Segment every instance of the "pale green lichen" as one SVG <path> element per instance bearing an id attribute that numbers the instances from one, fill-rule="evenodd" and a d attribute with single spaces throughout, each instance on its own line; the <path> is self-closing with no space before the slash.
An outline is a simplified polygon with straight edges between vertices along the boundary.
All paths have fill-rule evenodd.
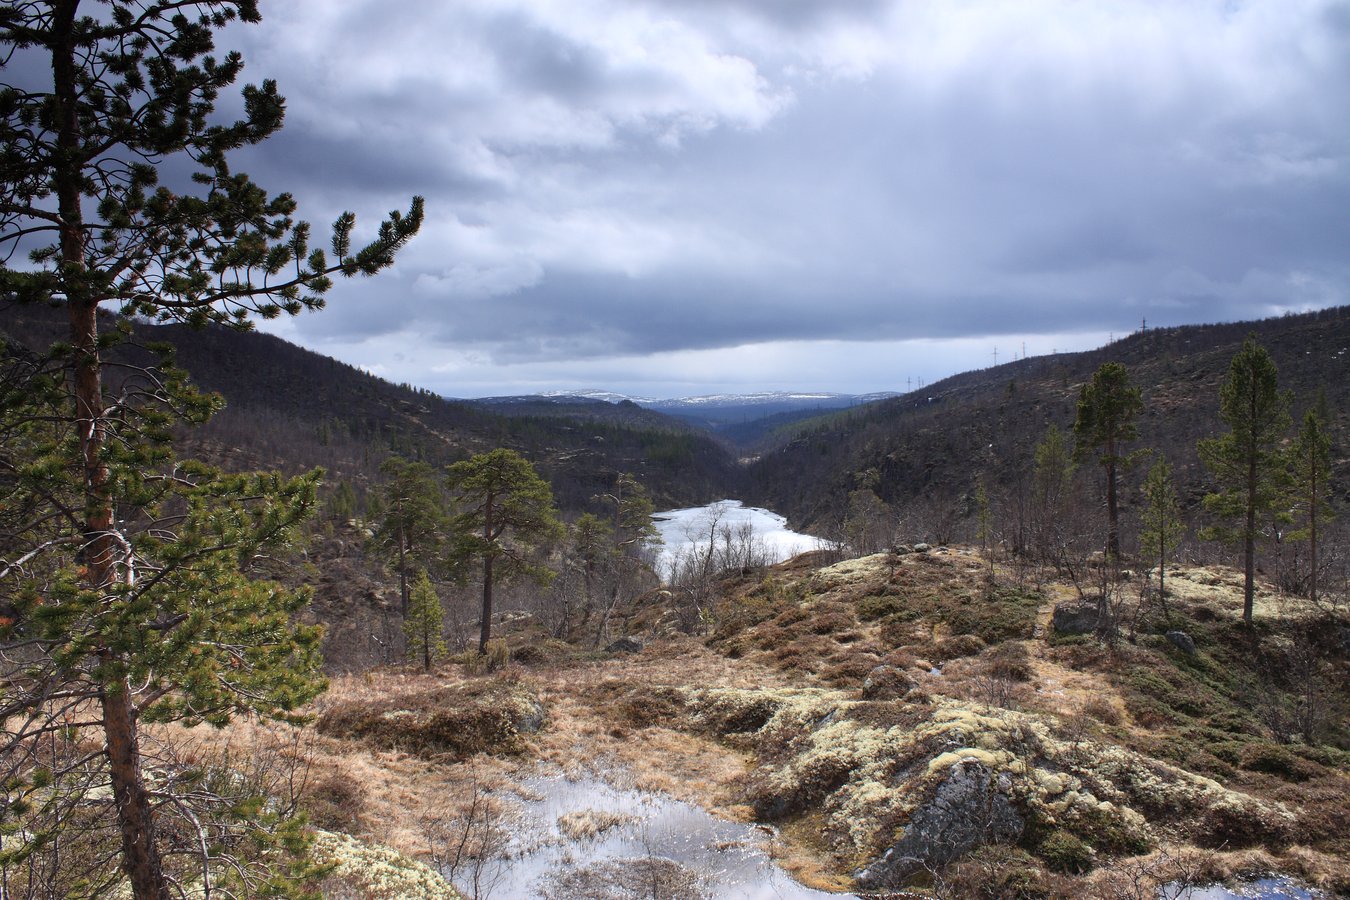
<path id="1" fill-rule="evenodd" d="M 853 856 L 875 854 L 895 839 L 887 824 L 902 821 L 923 803 L 959 762 L 972 759 L 1000 778 L 1002 789 L 1028 814 L 1044 825 L 1082 831 L 1091 843 L 1094 829 L 1107 822 L 1137 845 L 1151 840 L 1149 821 L 1138 810 L 1174 809 L 1184 818 L 1219 809 L 1269 820 L 1290 821 L 1288 810 L 1227 789 L 1213 781 L 1120 747 L 1086 741 L 1066 742 L 1056 737 L 1050 719 L 1040 714 L 979 707 L 953 699 L 938 699 L 924 722 L 890 726 L 852 717 L 862 703 L 841 692 L 820 689 L 770 690 L 709 689 L 685 691 L 686 702 L 697 720 L 724 721 L 754 709 L 759 717 L 773 710 L 754 736 L 771 752 L 758 765 L 755 792 L 764 798 L 783 797 L 821 810 L 834 851 Z"/>
<path id="2" fill-rule="evenodd" d="M 364 844 L 349 835 L 318 830 L 313 844 L 312 857 L 316 862 L 334 867 L 328 877 L 372 900 L 393 900 L 397 898 L 419 897 L 429 900 L 463 900 L 462 896 L 439 874 L 425 864 L 407 857 L 387 847 Z"/>

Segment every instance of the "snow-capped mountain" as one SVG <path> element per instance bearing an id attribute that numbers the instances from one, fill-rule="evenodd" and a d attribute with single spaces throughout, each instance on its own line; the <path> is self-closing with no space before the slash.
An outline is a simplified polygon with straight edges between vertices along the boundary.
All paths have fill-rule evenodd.
<path id="1" fill-rule="evenodd" d="M 895 396 L 895 392 L 883 392 L 861 395 L 853 395 L 828 392 L 792 391 L 769 391 L 744 394 L 713 394 L 678 398 L 658 399 L 628 395 L 601 389 L 549 390 L 528 399 L 544 398 L 556 400 L 577 399 L 617 403 L 628 401 L 644 407 L 666 411 L 681 409 L 689 410 L 767 406 L 795 409 L 819 408 L 824 409 L 844 408 Z M 485 398 L 498 402 L 512 398 Z"/>

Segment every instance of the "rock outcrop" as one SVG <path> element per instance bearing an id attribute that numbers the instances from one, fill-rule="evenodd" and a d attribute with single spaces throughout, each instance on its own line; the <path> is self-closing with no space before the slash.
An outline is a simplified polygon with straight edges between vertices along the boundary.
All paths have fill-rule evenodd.
<path id="1" fill-rule="evenodd" d="M 884 853 L 882 857 L 856 875 L 858 884 L 866 890 L 898 885 L 915 872 L 944 865 L 985 844 L 1017 840 L 1026 823 L 1007 795 L 1012 783 L 1006 775 L 996 775 L 979 760 L 968 758 L 953 764 L 931 800 L 913 813 L 901 839 Z"/>

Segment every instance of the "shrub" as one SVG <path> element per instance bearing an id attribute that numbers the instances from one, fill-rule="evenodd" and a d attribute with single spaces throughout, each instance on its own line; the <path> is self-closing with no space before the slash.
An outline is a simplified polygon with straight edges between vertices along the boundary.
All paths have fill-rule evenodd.
<path id="1" fill-rule="evenodd" d="M 905 608 L 904 602 L 900 597 L 889 595 L 863 597 L 857 604 L 857 616 L 864 621 L 873 621 L 902 612 Z"/>
<path id="2" fill-rule="evenodd" d="M 827 635 L 848 630 L 855 624 L 854 617 L 843 610 L 829 609 L 821 612 L 810 620 L 809 625 L 810 632 L 819 635 Z"/>
<path id="3" fill-rule="evenodd" d="M 1073 834 L 1057 828 L 1048 834 L 1040 843 L 1036 852 L 1050 870 L 1071 874 L 1082 874 L 1090 871 L 1094 864 L 1095 854 L 1092 847 Z"/>
<path id="4" fill-rule="evenodd" d="M 1245 745 L 1240 752 L 1238 763 L 1242 769 L 1274 775 L 1286 781 L 1300 783 L 1320 774 L 1320 766 L 1302 759 L 1286 749 L 1272 744 L 1261 743 Z"/>
<path id="5" fill-rule="evenodd" d="M 995 647 L 988 655 L 988 672 L 992 676 L 1011 681 L 1026 682 L 1033 680 L 1033 673 L 1030 658 L 1024 645 L 1017 642 L 1008 642 Z"/>
<path id="6" fill-rule="evenodd" d="M 331 831 L 353 832 L 361 830 L 361 813 L 365 803 L 365 792 L 361 784 L 345 773 L 333 773 L 310 784 L 305 791 L 302 802 L 310 817 L 310 821 L 318 828 Z"/>
<path id="7" fill-rule="evenodd" d="M 1020 848 L 1003 845 L 987 845 L 977 849 L 963 860 L 949 868 L 944 880 L 950 892 L 942 892 L 942 896 L 968 897 L 983 900 L 1038 900 L 1056 895 L 1049 877 L 1035 858 Z"/>
<path id="8" fill-rule="evenodd" d="M 851 653 L 836 658 L 820 672 L 820 677 L 832 686 L 851 686 L 860 683 L 878 664 L 878 657 L 865 653 Z"/>
<path id="9" fill-rule="evenodd" d="M 986 642 L 978 636 L 973 634 L 961 634 L 939 641 L 936 646 L 934 656 L 936 661 L 943 661 L 976 655 L 986 648 Z"/>
<path id="10" fill-rule="evenodd" d="M 1082 705 L 1082 711 L 1086 714 L 1102 724 L 1114 726 L 1121 725 L 1122 717 L 1118 708 L 1106 698 L 1095 696 L 1086 700 Z"/>

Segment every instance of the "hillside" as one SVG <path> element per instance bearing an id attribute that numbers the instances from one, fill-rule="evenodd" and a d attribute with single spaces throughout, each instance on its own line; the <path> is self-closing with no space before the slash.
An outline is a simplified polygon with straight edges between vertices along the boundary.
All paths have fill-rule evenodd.
<path id="1" fill-rule="evenodd" d="M 632 472 L 661 505 L 680 506 L 705 502 L 736 491 L 738 473 L 733 457 L 709 437 L 656 414 L 639 410 L 636 415 L 559 416 L 537 406 L 491 411 L 470 403 L 450 401 L 408 385 L 396 385 L 348 365 L 262 333 L 139 324 L 135 325 L 135 343 L 168 342 L 176 348 L 178 361 L 200 388 L 222 395 L 226 407 L 204 427 L 185 435 L 184 454 L 198 453 L 232 469 L 278 468 L 289 473 L 323 465 L 330 485 L 349 480 L 359 499 L 376 480 L 379 463 L 391 454 L 442 465 L 500 445 L 521 451 L 550 480 L 560 507 L 569 513 L 587 509 L 592 496 L 610 487 L 617 472 Z M 37 351 L 66 338 L 61 310 L 11 305 L 4 309 L 0 330 Z M 123 346 L 121 356 L 145 362 L 145 355 Z"/>
<path id="2" fill-rule="evenodd" d="M 1279 366 L 1281 388 L 1293 391 L 1295 419 L 1324 390 L 1332 412 L 1333 451 L 1343 500 L 1350 499 L 1346 437 L 1350 432 L 1350 308 L 1341 308 L 1250 323 L 1148 329 L 1092 351 L 1026 359 L 949 378 L 902 397 L 791 425 L 779 431 L 776 443 L 749 468 L 750 502 L 777 510 L 801 530 L 827 530 L 842 518 L 849 492 L 858 486 L 858 474 L 874 468 L 879 476 L 877 494 L 908 520 L 912 538 L 946 539 L 968 532 L 976 483 L 982 478 L 1006 500 L 1030 473 L 1033 448 L 1052 424 L 1071 431 L 1079 390 L 1104 361 L 1122 362 L 1143 393 L 1144 411 L 1138 420 L 1139 438 L 1129 449 L 1151 448 L 1165 453 L 1188 506 L 1194 506 L 1207 487 L 1207 478 L 1195 454 L 1196 439 L 1219 432 L 1218 387 L 1237 348 L 1254 331 Z M 1147 466 L 1137 466 L 1130 478 L 1140 480 Z M 1134 500 L 1135 489 L 1123 493 L 1127 504 Z"/>

